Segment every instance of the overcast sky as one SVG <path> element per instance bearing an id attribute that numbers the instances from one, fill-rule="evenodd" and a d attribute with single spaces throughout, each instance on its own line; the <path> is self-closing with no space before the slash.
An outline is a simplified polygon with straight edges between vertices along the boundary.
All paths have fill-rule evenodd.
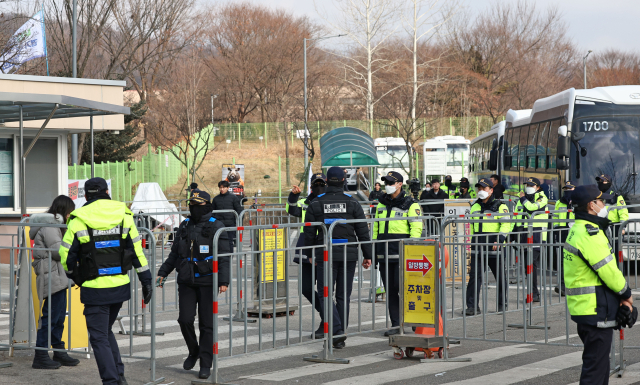
<path id="1" fill-rule="evenodd" d="M 640 16 L 640 0 L 535 0 L 536 6 L 540 9 L 553 5 L 558 5 L 564 20 L 567 24 L 569 35 L 580 48 L 585 51 L 591 49 L 596 52 L 610 47 L 630 51 L 640 51 L 640 35 L 638 27 L 638 20 Z M 257 3 L 287 9 L 299 15 L 305 14 L 316 20 L 321 21 L 314 9 L 313 0 L 252 0 Z M 492 4 L 495 0 L 462 0 L 471 13 L 477 13 Z M 502 0 L 506 1 L 517 1 L 515 0 Z M 330 2 L 326 0 L 316 0 L 323 1 Z"/>

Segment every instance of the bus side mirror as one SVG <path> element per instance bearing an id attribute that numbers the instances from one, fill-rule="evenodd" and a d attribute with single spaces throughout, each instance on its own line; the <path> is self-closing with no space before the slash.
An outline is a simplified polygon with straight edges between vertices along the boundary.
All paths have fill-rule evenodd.
<path id="1" fill-rule="evenodd" d="M 571 141 L 569 137 L 563 136 L 559 136 L 557 146 L 557 155 L 556 168 L 559 170 L 565 170 L 569 169 L 570 163 L 569 161 L 570 157 L 570 147 Z"/>
<path id="2" fill-rule="evenodd" d="M 488 168 L 489 170 L 493 171 L 497 170 L 498 156 L 498 150 L 496 149 L 494 149 L 490 151 L 490 156 Z"/>

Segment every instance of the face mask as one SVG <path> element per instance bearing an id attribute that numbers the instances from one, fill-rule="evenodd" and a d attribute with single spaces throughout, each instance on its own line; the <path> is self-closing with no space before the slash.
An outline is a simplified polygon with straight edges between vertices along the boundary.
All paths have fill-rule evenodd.
<path id="1" fill-rule="evenodd" d="M 598 207 L 599 210 L 601 210 L 597 212 L 597 216 L 601 218 L 607 218 L 608 214 L 608 209 L 605 205 L 605 207 L 601 209 Z"/>
<path id="2" fill-rule="evenodd" d="M 525 193 L 529 195 L 531 195 L 535 193 L 536 192 L 536 188 L 535 187 L 531 187 L 527 186 L 525 189 Z"/>
<path id="3" fill-rule="evenodd" d="M 610 186 L 610 184 L 606 183 L 607 184 L 599 182 L 598 185 L 598 187 L 601 192 L 605 192 L 609 190 Z"/>
<path id="4" fill-rule="evenodd" d="M 395 193 L 396 192 L 396 188 L 395 185 L 385 185 L 385 192 L 389 195 L 391 195 Z"/>
<path id="5" fill-rule="evenodd" d="M 451 180 L 447 179 L 446 181 L 445 179 L 445 185 L 448 187 L 450 187 L 452 184 Z"/>
<path id="6" fill-rule="evenodd" d="M 208 203 L 204 205 L 190 205 L 189 208 L 191 218 L 196 222 L 200 222 L 199 221 L 202 217 L 203 216 L 209 213 L 210 213 L 212 208 L 210 203 Z"/>
<path id="7" fill-rule="evenodd" d="M 321 185 L 312 185 L 311 190 L 313 194 L 319 195 L 323 193 L 325 189 L 325 186 Z"/>
<path id="8" fill-rule="evenodd" d="M 566 201 L 571 201 L 573 191 L 565 191 L 563 196 Z"/>
<path id="9" fill-rule="evenodd" d="M 482 191 L 478 191 L 477 195 L 479 199 L 483 200 L 488 198 L 489 197 L 489 193 L 486 191 L 484 190 L 480 190 Z"/>
<path id="10" fill-rule="evenodd" d="M 426 192 L 427 191 L 430 191 L 431 189 L 431 187 L 425 187 Z"/>

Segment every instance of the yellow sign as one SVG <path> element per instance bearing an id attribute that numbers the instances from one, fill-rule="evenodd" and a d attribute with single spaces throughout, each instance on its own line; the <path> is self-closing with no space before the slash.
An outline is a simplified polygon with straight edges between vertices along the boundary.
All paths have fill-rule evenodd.
<path id="1" fill-rule="evenodd" d="M 403 322 L 411 324 L 427 324 L 431 325 L 435 324 L 436 316 L 436 252 L 436 244 L 431 244 L 419 245 L 405 244 L 403 256 L 404 269 L 404 295 Z"/>
<path id="2" fill-rule="evenodd" d="M 260 250 L 264 250 L 285 249 L 285 234 L 284 229 L 270 229 L 259 231 L 259 242 Z M 274 278 L 274 252 L 262 253 L 262 261 L 263 261 L 261 269 L 262 282 L 273 282 Z M 284 250 L 277 251 L 277 281 L 285 281 L 285 254 Z"/>

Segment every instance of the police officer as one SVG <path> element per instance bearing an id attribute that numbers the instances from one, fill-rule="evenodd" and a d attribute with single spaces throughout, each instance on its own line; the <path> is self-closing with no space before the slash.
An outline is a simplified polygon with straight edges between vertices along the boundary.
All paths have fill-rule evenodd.
<path id="1" fill-rule="evenodd" d="M 529 178 L 525 183 L 525 192 L 521 191 L 519 200 L 516 206 L 516 212 L 525 212 L 533 219 L 548 219 L 548 214 L 545 214 L 548 199 L 541 188 L 540 181 L 536 178 Z M 533 294 L 532 298 L 533 302 L 540 302 L 540 296 L 537 284 L 537 272 L 539 264 L 540 254 L 540 246 L 533 246 L 533 270 L 532 274 Z M 547 233 L 543 230 L 547 228 L 547 223 L 534 223 L 532 227 L 534 228 L 533 239 L 533 244 L 539 244 L 546 241 Z M 523 233 L 520 238 L 520 242 L 526 244 L 528 235 L 527 233 Z M 520 226 L 516 231 L 523 231 L 529 227 L 526 222 L 524 226 Z M 527 248 L 524 253 L 529 253 Z M 528 262 L 528 258 L 524 260 Z"/>
<path id="2" fill-rule="evenodd" d="M 629 214 L 628 209 L 624 208 L 618 209 L 614 206 L 626 206 L 624 198 L 620 195 L 615 194 L 612 188 L 612 180 L 611 175 L 603 174 L 595 178 L 599 189 L 602 193 L 607 193 L 612 196 L 605 202 L 608 207 L 608 218 L 612 223 L 610 230 L 612 235 L 612 239 L 614 246 L 615 255 L 618 255 L 619 248 L 617 240 L 620 223 L 629 220 Z"/>
<path id="3" fill-rule="evenodd" d="M 470 183 L 468 179 L 463 177 L 460 181 L 459 187 L 458 191 L 454 194 L 456 199 L 473 199 L 475 195 L 474 193 L 472 196 L 472 190 L 470 190 Z"/>
<path id="4" fill-rule="evenodd" d="M 189 351 L 189 354 L 183 365 L 184 370 L 191 370 L 199 358 L 200 362 L 199 378 L 209 378 L 212 365 L 213 354 L 213 239 L 216 232 L 226 225 L 212 217 L 212 208 L 210 195 L 206 192 L 196 189 L 192 193 L 189 203 L 190 216 L 181 223 L 169 255 L 158 271 L 157 286 L 162 287 L 167 276 L 175 269 L 177 273 L 179 312 L 178 322 Z M 218 287 L 220 293 L 226 292 L 229 282 L 229 256 L 218 257 Z M 217 250 L 218 254 L 231 253 L 231 248 L 228 236 L 224 230 L 218 239 Z M 200 334 L 198 342 L 194 326 L 197 307 Z"/>
<path id="5" fill-rule="evenodd" d="M 420 218 L 421 210 L 419 204 L 402 190 L 403 178 L 401 174 L 393 171 L 382 177 L 382 180 L 385 184 L 385 193 L 380 199 L 377 209 L 376 219 L 401 217 L 407 220 L 403 220 L 380 222 L 373 222 L 373 240 L 388 240 L 410 238 L 420 238 L 424 224 Z M 389 312 L 393 328 L 399 327 L 400 323 L 399 316 L 399 282 L 400 278 L 399 255 L 400 242 L 390 242 L 386 243 L 376 243 L 376 253 L 377 261 L 380 265 L 380 272 L 389 303 Z M 399 329 L 391 329 L 385 332 L 385 336 L 393 335 L 400 333 Z M 363 265 L 366 269 L 371 266 L 372 260 L 365 259 Z"/>
<path id="6" fill-rule="evenodd" d="M 286 209 L 289 215 L 300 218 L 303 224 L 305 222 L 306 212 L 309 204 L 319 195 L 323 193 L 326 187 L 326 176 L 320 172 L 311 176 L 311 194 L 302 202 L 299 201 L 301 190 L 298 186 L 293 186 L 288 198 L 286 205 Z M 320 313 L 321 322 L 313 337 L 320 339 L 324 337 L 324 330 L 323 321 L 324 313 L 321 306 L 322 298 L 317 292 L 314 287 L 315 283 L 312 279 L 313 273 L 313 266 L 308 258 L 302 257 L 302 274 L 301 278 L 302 293 L 309 302 L 313 303 L 313 296 L 315 296 L 315 309 Z M 301 233 L 296 244 L 296 248 L 300 248 L 305 246 L 305 236 L 302 234 L 304 227 L 301 227 Z M 300 259 L 301 249 L 297 249 L 294 263 L 300 263 Z M 316 256 L 318 259 L 321 255 L 316 251 Z M 316 270 L 316 282 L 318 272 Z"/>
<path id="7" fill-rule="evenodd" d="M 80 299 L 84 306 L 84 313 L 90 341 L 103 384 L 127 384 L 117 342 L 112 331 L 112 326 L 124 301 L 130 300 L 130 280 L 127 272 L 134 267 L 142 286 L 144 304 L 149 303 L 153 291 L 151 273 L 141 245 L 141 238 L 134 224 L 132 213 L 124 203 L 110 200 L 107 182 L 101 178 L 92 178 L 85 182 L 85 194 L 87 201 L 82 207 L 73 211 L 70 216 L 67 229 L 60 247 L 59 252 L 64 269 L 70 273 L 74 281 L 80 288 Z"/>
<path id="8" fill-rule="evenodd" d="M 443 191 L 448 195 L 448 199 L 455 199 L 456 188 L 452 183 L 452 176 L 450 175 L 446 175 L 444 181 L 444 186 L 441 186 L 442 191 Z"/>
<path id="9" fill-rule="evenodd" d="M 481 311 L 476 293 L 480 295 L 482 288 L 482 274 L 486 261 L 496 280 L 498 293 L 498 311 L 502 312 L 507 306 L 503 293 L 506 277 L 505 260 L 498 261 L 499 253 L 499 245 L 504 243 L 509 234 L 511 227 L 509 223 L 498 221 L 503 217 L 496 214 L 509 214 L 507 206 L 493 196 L 493 183 L 491 179 L 483 178 L 476 184 L 478 200 L 471 207 L 470 214 L 493 214 L 490 216 L 476 217 L 472 219 L 483 221 L 471 225 L 472 243 L 469 278 L 466 295 L 466 304 L 467 308 L 465 314 L 469 316 L 480 313 Z"/>
<path id="10" fill-rule="evenodd" d="M 633 300 L 630 289 L 618 267 L 605 233 L 609 224 L 605 202 L 614 197 L 604 193 L 595 185 L 577 186 L 572 195 L 572 202 L 575 207 L 575 224 L 571 227 L 564 248 L 564 263 L 565 291 L 568 309 L 572 320 L 577 323 L 578 334 L 584 344 L 583 361 L 580 384 L 608 384 L 609 374 L 609 355 L 612 342 L 613 328 L 617 325 L 616 318 L 620 306 L 627 306 L 632 309 Z"/>
<path id="11" fill-rule="evenodd" d="M 575 188 L 571 181 L 567 181 L 565 185 L 562 189 L 563 191 L 563 196 L 555 203 L 554 211 L 556 211 L 572 209 L 571 204 L 572 195 Z M 569 232 L 570 224 L 568 223 L 553 223 L 554 231 L 554 244 L 559 245 L 563 245 L 565 242 Z M 567 219 L 575 219 L 575 214 L 572 212 L 557 212 L 553 214 L 553 218 L 562 220 Z M 555 287 L 555 292 L 561 294 L 559 295 L 564 296 L 564 273 L 559 277 L 560 281 L 560 285 Z M 558 263 L 562 263 L 562 251 L 560 257 Z M 554 255 L 558 247 L 557 245 L 554 249 Z"/>
<path id="12" fill-rule="evenodd" d="M 356 265 L 359 259 L 358 246 L 354 244 L 346 246 L 346 265 L 344 261 L 344 246 L 340 247 L 340 243 L 364 242 L 361 247 L 365 259 L 371 260 L 372 255 L 369 230 L 366 222 L 336 225 L 331 235 L 333 244 L 332 271 L 332 282 L 324 282 L 324 264 L 319 257 L 316 268 L 318 292 L 324 292 L 324 287 L 330 284 L 335 286 L 336 304 L 330 298 L 333 308 L 333 348 L 344 348 L 349 317 L 349 305 Z M 332 223 L 339 219 L 365 219 L 365 214 L 359 202 L 349 195 L 343 192 L 344 174 L 340 167 L 331 167 L 327 173 L 327 185 L 326 192 L 314 199 L 308 207 L 305 218 L 305 222 L 324 222 L 328 230 Z M 305 245 L 324 245 L 324 233 L 316 226 L 304 226 Z M 304 253 L 307 258 L 312 257 L 313 249 L 305 249 Z M 324 311 L 324 301 L 319 301 L 321 310 Z M 321 256 L 321 250 L 316 249 L 315 256 Z"/>

